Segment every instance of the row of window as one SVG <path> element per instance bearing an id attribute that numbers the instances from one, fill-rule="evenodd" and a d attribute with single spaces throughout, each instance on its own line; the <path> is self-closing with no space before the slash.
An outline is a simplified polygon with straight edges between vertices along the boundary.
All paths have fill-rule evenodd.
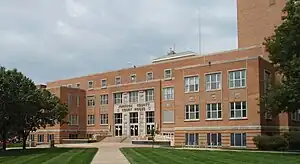
<path id="1" fill-rule="evenodd" d="M 135 124 L 139 123 L 139 121 L 138 112 L 130 112 L 129 115 L 129 120 L 130 124 Z M 155 111 L 147 111 L 146 114 L 146 123 L 154 123 L 154 117 L 155 119 L 154 112 Z M 123 118 L 122 113 L 115 113 L 114 116 L 114 123 L 117 124 L 122 124 L 122 122 Z M 100 125 L 107 125 L 108 123 L 108 114 L 100 114 Z M 95 115 L 88 115 L 88 119 L 87 124 L 90 125 L 94 125 L 95 123 Z"/>
<path id="2" fill-rule="evenodd" d="M 245 87 L 246 85 L 246 71 L 247 70 L 243 69 L 241 70 L 229 71 L 228 74 L 229 84 L 229 88 L 238 88 Z M 216 90 L 221 88 L 221 82 L 222 76 L 220 72 L 216 73 L 213 73 L 205 74 L 205 82 L 206 90 Z M 184 80 L 185 86 L 184 84 L 185 90 L 185 92 L 194 92 L 199 91 L 200 76 L 191 76 L 189 77 L 185 77 Z M 166 69 L 164 73 L 164 79 L 171 79 L 172 77 L 172 73 L 171 69 Z M 146 75 L 146 80 L 149 81 L 153 80 L 153 73 L 149 71 Z M 106 88 L 107 86 L 107 79 L 102 79 L 101 82 L 101 88 Z M 130 82 L 135 84 L 136 80 L 136 74 L 132 74 L 131 76 L 130 74 Z M 120 86 L 121 82 L 121 78 L 122 77 L 118 76 L 115 79 L 115 84 Z M 92 81 L 88 81 L 88 89 L 90 89 L 94 88 L 94 82 Z M 80 83 L 77 83 L 75 87 L 80 88 Z M 68 84 L 67 87 L 72 87 L 72 84 Z"/>
<path id="3" fill-rule="evenodd" d="M 44 139 L 45 135 L 43 134 L 38 134 L 37 137 L 37 142 L 40 143 L 46 142 L 45 141 Z M 54 134 L 47 134 L 47 142 L 51 142 L 49 141 L 54 140 Z M 31 141 L 35 141 L 35 135 L 34 134 L 30 134 L 28 140 Z"/>
<path id="4" fill-rule="evenodd" d="M 247 145 L 246 133 L 231 133 L 230 136 L 230 146 L 237 147 L 246 147 Z M 222 134 L 220 133 L 207 133 L 206 136 L 206 145 L 212 147 L 218 146 L 222 146 Z M 199 134 L 197 133 L 186 133 L 185 136 L 185 145 L 188 146 L 199 146 Z"/>

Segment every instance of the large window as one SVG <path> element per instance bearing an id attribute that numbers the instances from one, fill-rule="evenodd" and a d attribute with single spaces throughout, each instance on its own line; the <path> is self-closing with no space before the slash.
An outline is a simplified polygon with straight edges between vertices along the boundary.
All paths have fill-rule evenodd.
<path id="1" fill-rule="evenodd" d="M 108 114 L 100 114 L 100 124 L 103 125 L 107 125 L 108 123 Z"/>
<path id="2" fill-rule="evenodd" d="M 130 115 L 130 123 L 138 123 L 138 112 L 131 112 Z"/>
<path id="3" fill-rule="evenodd" d="M 210 74 L 207 74 L 206 77 L 206 89 L 207 91 L 220 89 L 221 87 L 221 73 L 214 73 Z"/>
<path id="4" fill-rule="evenodd" d="M 154 89 L 148 89 L 150 90 L 146 90 L 146 102 L 153 101 L 154 99 Z"/>
<path id="5" fill-rule="evenodd" d="M 138 91 L 131 91 L 133 92 L 129 92 L 129 102 L 132 103 L 137 103 L 138 101 Z"/>
<path id="6" fill-rule="evenodd" d="M 166 87 L 168 88 L 163 88 L 163 100 L 174 100 L 174 88 L 172 87 Z"/>
<path id="7" fill-rule="evenodd" d="M 206 105 L 207 119 L 218 119 L 222 118 L 222 116 L 221 103 L 211 103 L 213 104 L 208 104 Z"/>
<path id="8" fill-rule="evenodd" d="M 222 138 L 221 133 L 207 133 L 207 145 L 210 146 L 221 146 L 222 144 Z"/>
<path id="9" fill-rule="evenodd" d="M 40 143 L 44 142 L 44 134 L 38 134 L 38 142 Z"/>
<path id="10" fill-rule="evenodd" d="M 172 77 L 172 70 L 170 69 L 165 69 L 164 72 L 164 79 L 171 79 Z"/>
<path id="11" fill-rule="evenodd" d="M 184 80 L 185 92 L 198 92 L 199 90 L 199 76 L 192 76 L 190 77 L 185 77 Z"/>
<path id="12" fill-rule="evenodd" d="M 186 105 L 185 108 L 185 120 L 197 120 L 201 117 L 199 117 L 200 114 L 199 109 L 199 105 Z"/>
<path id="13" fill-rule="evenodd" d="M 108 104 L 108 94 L 104 94 L 106 95 L 100 95 L 100 104 L 104 105 L 102 104 Z"/>
<path id="14" fill-rule="evenodd" d="M 152 130 L 156 129 L 155 128 L 155 125 L 153 124 L 147 124 L 147 135 L 151 135 L 152 134 Z"/>
<path id="15" fill-rule="evenodd" d="M 246 70 L 239 70 L 235 71 L 230 71 L 229 74 L 229 88 L 238 88 L 245 87 L 246 85 Z"/>
<path id="16" fill-rule="evenodd" d="M 78 115 L 75 114 L 71 115 L 73 114 L 69 115 L 69 125 L 78 125 L 79 123 L 78 119 Z"/>
<path id="17" fill-rule="evenodd" d="M 300 121 L 300 110 L 298 110 L 292 113 L 292 120 L 295 121 Z"/>
<path id="18" fill-rule="evenodd" d="M 121 104 L 122 102 L 122 93 L 115 93 L 114 96 L 114 104 Z"/>
<path id="19" fill-rule="evenodd" d="M 95 123 L 95 116 L 93 115 L 88 115 L 88 125 L 94 125 Z"/>
<path id="20" fill-rule="evenodd" d="M 165 123 L 174 123 L 174 111 L 172 110 L 163 110 L 163 118 L 162 122 Z"/>
<path id="21" fill-rule="evenodd" d="M 188 146 L 194 146 L 199 145 L 199 134 L 197 133 L 186 133 L 185 136 L 185 145 Z"/>
<path id="22" fill-rule="evenodd" d="M 88 81 L 88 89 L 90 89 L 94 88 L 94 86 L 93 81 Z"/>
<path id="23" fill-rule="evenodd" d="M 247 106 L 245 101 L 241 102 L 231 102 L 230 105 L 230 118 L 234 118 L 232 119 L 239 118 L 247 118 Z"/>
<path id="24" fill-rule="evenodd" d="M 147 112 L 146 113 L 146 123 L 154 123 L 154 111 L 149 111 Z"/>
<path id="25" fill-rule="evenodd" d="M 87 106 L 90 107 L 94 107 L 95 105 L 95 96 L 87 96 Z"/>
<path id="26" fill-rule="evenodd" d="M 115 124 L 122 124 L 122 113 L 116 113 L 114 114 L 115 120 Z"/>
<path id="27" fill-rule="evenodd" d="M 246 146 L 246 133 L 231 133 L 231 138 L 230 136 L 231 142 L 231 146 L 244 147 Z"/>

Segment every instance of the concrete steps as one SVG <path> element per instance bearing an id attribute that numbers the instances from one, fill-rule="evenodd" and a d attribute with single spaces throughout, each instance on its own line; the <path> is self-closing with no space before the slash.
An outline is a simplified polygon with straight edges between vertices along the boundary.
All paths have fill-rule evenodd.
<path id="1" fill-rule="evenodd" d="M 120 143 L 121 142 L 123 138 L 121 137 L 108 137 L 104 138 L 101 142 L 110 143 Z"/>

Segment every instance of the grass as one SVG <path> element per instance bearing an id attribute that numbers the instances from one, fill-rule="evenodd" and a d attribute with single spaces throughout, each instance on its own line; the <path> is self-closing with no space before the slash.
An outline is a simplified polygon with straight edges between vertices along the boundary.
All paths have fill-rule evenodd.
<path id="1" fill-rule="evenodd" d="M 291 154 L 287 154 L 279 153 L 281 154 L 267 153 L 249 152 L 215 151 L 208 151 L 186 150 L 167 149 L 159 148 L 120 148 L 121 151 L 129 161 L 132 164 L 300 164 L 300 155 Z"/>
<path id="2" fill-rule="evenodd" d="M 87 164 L 91 163 L 92 160 L 97 151 L 97 148 L 55 148 L 51 149 L 47 148 L 43 149 L 44 148 L 35 148 L 33 149 L 22 150 L 18 149 L 12 150 L 8 150 L 4 152 L 0 152 L 0 163 L 11 164 L 28 164 L 26 163 L 35 164 L 65 164 L 69 163 L 76 164 Z"/>

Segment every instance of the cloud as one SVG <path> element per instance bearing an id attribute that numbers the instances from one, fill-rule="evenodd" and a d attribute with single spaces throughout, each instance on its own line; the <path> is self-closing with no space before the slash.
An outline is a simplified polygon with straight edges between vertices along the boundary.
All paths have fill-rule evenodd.
<path id="1" fill-rule="evenodd" d="M 198 51 L 198 18 L 197 9 L 200 13 L 202 52 L 206 53 L 236 48 L 237 31 L 236 26 L 236 0 L 212 0 L 208 1 L 190 0 L 185 1 L 179 0 L 126 0 L 122 1 L 112 0 L 88 0 L 84 1 L 74 0 L 60 0 L 42 1 L 30 0 L 26 1 L 10 0 L 11 1 L 0 1 L 0 64 L 10 68 L 17 68 L 38 83 L 77 76 L 129 67 L 128 61 L 135 65 L 149 64 L 153 58 L 165 55 L 169 48 L 176 44 L 176 51 Z"/>

